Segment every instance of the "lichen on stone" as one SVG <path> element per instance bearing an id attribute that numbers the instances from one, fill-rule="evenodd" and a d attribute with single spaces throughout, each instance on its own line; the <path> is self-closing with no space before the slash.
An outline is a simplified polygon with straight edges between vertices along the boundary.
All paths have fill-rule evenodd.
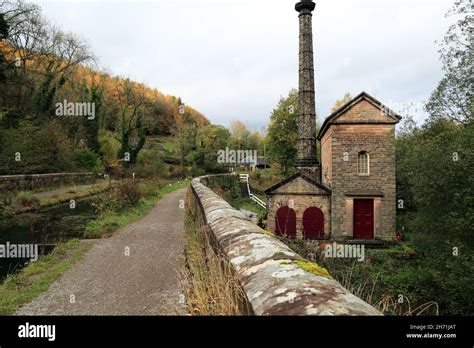
<path id="1" fill-rule="evenodd" d="M 288 259 L 289 256 L 292 257 L 292 254 L 287 252 L 281 251 L 276 251 L 272 256 L 272 258 L 276 260 L 281 259 Z"/>
<path id="2" fill-rule="evenodd" d="M 274 237 L 274 234 L 266 230 L 261 229 L 263 230 L 259 231 L 264 234 L 269 235 L 273 237 Z"/>
<path id="3" fill-rule="evenodd" d="M 326 269 L 313 262 L 311 262 L 307 260 L 295 260 L 294 263 L 304 270 L 315 275 L 324 277 L 328 279 L 333 279 Z"/>

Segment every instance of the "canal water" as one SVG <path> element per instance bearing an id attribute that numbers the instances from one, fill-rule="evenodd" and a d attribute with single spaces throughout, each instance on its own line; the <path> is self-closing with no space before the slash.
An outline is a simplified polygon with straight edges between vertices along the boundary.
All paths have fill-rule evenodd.
<path id="1" fill-rule="evenodd" d="M 89 221 L 96 218 L 91 203 L 91 198 L 76 201 L 76 207 L 73 209 L 67 204 L 30 213 L 21 214 L 13 217 L 3 218 L 0 219 L 0 244 L 5 245 L 7 241 L 11 244 L 39 244 L 39 251 L 44 254 L 49 252 L 53 249 L 55 244 L 66 241 L 73 238 L 82 238 L 85 226 Z M 8 258 L 0 258 L 0 284 L 8 274 L 16 272 L 24 266 L 29 260 Z"/>

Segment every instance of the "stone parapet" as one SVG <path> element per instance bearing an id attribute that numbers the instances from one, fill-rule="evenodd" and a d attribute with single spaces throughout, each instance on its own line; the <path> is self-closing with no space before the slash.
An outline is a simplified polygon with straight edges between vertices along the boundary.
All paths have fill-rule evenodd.
<path id="1" fill-rule="evenodd" d="M 191 189 L 203 219 L 209 228 L 210 238 L 215 246 L 229 261 L 245 293 L 251 308 L 256 315 L 382 315 L 379 311 L 348 291 L 330 276 L 325 269 L 303 258 L 274 236 L 247 220 L 244 215 L 235 209 L 222 198 L 201 182 L 201 178 L 195 178 L 191 184 Z"/>

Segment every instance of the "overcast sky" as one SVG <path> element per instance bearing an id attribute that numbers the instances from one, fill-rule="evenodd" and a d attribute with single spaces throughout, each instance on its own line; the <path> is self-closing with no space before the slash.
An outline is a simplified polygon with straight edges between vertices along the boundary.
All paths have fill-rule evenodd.
<path id="1" fill-rule="evenodd" d="M 298 14 L 294 9 L 295 0 L 213 0 L 97 1 L 45 1 L 33 0 L 41 6 L 46 17 L 65 30 L 73 32 L 87 40 L 101 67 L 114 75 L 122 75 L 156 88 L 166 94 L 175 95 L 204 114 L 214 123 L 228 126 L 232 120 L 241 120 L 251 128 L 259 130 L 268 123 L 270 113 L 281 97 L 298 84 Z M 435 40 L 441 40 L 450 22 L 444 15 L 454 0 L 316 0 L 317 5 L 313 17 L 313 27 L 316 76 L 316 105 L 319 122 L 328 115 L 335 100 L 349 92 L 354 96 L 364 90 L 397 111 L 403 104 L 425 102 L 442 76 Z M 424 116 L 412 108 L 415 118 L 421 120 Z"/>

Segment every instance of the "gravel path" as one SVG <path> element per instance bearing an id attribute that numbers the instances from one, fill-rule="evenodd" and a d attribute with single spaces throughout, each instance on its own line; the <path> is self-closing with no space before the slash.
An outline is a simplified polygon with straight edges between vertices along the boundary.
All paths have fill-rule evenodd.
<path id="1" fill-rule="evenodd" d="M 185 310 L 179 305 L 180 293 L 178 271 L 182 263 L 183 211 L 179 206 L 180 199 L 184 199 L 186 189 L 182 188 L 163 197 L 151 211 L 140 220 L 117 231 L 112 237 L 95 241 L 93 247 L 85 254 L 84 258 L 63 274 L 47 291 L 31 302 L 18 309 L 15 314 L 20 315 L 145 315 L 172 314 L 183 314 Z M 126 256 L 127 247 L 130 251 L 130 256 Z M 74 297 L 75 303 L 69 300 Z"/>

